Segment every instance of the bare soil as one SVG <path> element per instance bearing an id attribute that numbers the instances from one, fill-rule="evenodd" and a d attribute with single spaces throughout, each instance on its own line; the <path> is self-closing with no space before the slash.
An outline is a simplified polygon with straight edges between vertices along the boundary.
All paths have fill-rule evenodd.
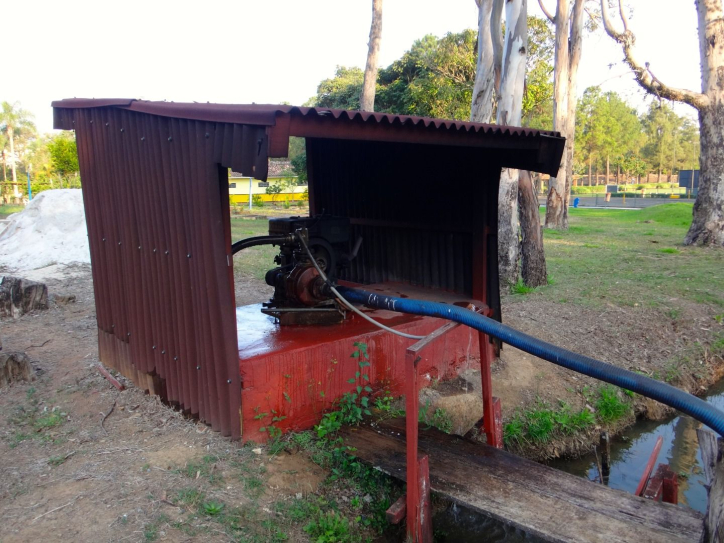
<path id="1" fill-rule="evenodd" d="M 95 313 L 90 267 L 83 266 L 56 270 L 46 280 L 49 289 L 50 309 L 0 321 L 0 338 L 4 351 L 22 351 L 32 357 L 36 379 L 0 389 L 0 542 L 61 541 L 229 541 L 229 536 L 214 518 L 197 512 L 205 504 L 219 502 L 235 508 L 249 524 L 250 541 L 270 541 L 279 528 L 290 534 L 289 541 L 308 540 L 298 524 L 291 524 L 277 504 L 319 492 L 333 492 L 341 502 L 351 498 L 343 490 L 323 486 L 328 473 L 303 454 L 280 453 L 276 456 L 234 443 L 125 382 L 128 388 L 120 393 L 99 374 Z M 674 383 L 698 394 L 721 375 L 721 362 L 697 346 L 708 344 L 715 333 L 713 311 L 697 303 L 673 320 L 662 312 L 637 306 L 596 309 L 533 297 L 506 297 L 503 313 L 506 324 L 573 350 Z M 504 419 L 542 399 L 555 405 L 561 399 L 579 408 L 587 405 L 583 389 L 594 382 L 506 346 L 494 369 L 495 394 L 502 399 Z M 537 459 L 591 449 L 587 435 L 524 451 Z M 237 303 L 246 304 L 267 300 L 271 289 L 255 278 L 237 278 Z M 661 417 L 665 410 L 637 399 L 637 412 Z M 76 295 L 74 303 L 55 303 L 53 295 Z M 462 380 L 458 391 L 474 394 Z M 473 384 L 476 377 L 467 375 L 465 381 Z"/>

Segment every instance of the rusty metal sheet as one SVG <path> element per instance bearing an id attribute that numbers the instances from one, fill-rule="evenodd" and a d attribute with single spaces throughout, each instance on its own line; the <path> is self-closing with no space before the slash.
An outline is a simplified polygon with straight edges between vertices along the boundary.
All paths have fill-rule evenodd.
<path id="1" fill-rule="evenodd" d="M 72 99 L 53 102 L 56 128 L 72 129 L 73 119 L 63 110 L 99 107 L 114 107 L 163 117 L 251 126 L 265 128 L 268 138 L 256 133 L 255 146 L 261 139 L 264 147 L 263 160 L 258 145 L 255 153 L 257 166 L 262 170 L 267 156 L 287 156 L 289 136 L 318 137 L 490 148 L 502 151 L 498 158 L 501 166 L 527 169 L 555 175 L 558 171 L 565 141 L 559 133 L 524 128 L 392 114 L 265 104 L 234 105 L 230 104 L 158 102 L 124 99 L 101 100 L 96 99 Z M 259 179 L 266 180 L 266 171 L 240 170 L 241 163 L 249 167 L 249 160 L 242 151 L 234 147 L 239 159 L 235 160 L 234 169 L 246 175 L 254 175 Z M 223 140 L 228 147 L 234 139 L 233 135 L 227 134 Z M 231 146 L 222 150 L 225 157 L 231 152 Z"/>
<path id="2" fill-rule="evenodd" d="M 225 435 L 240 437 L 240 381 L 231 276 L 228 271 L 229 239 L 224 214 L 229 214 L 224 199 L 224 178 L 215 159 L 216 132 L 225 132 L 225 125 L 145 115 L 115 107 L 73 109 L 89 236 L 99 332 L 100 359 L 144 387 L 200 418 Z"/>

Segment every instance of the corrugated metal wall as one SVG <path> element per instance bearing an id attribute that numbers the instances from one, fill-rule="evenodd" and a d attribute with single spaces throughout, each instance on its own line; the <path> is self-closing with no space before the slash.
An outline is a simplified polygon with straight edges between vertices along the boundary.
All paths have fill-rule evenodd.
<path id="1" fill-rule="evenodd" d="M 62 111 L 76 131 L 93 271 L 101 360 L 144 387 L 206 421 L 225 435 L 240 437 L 240 385 L 229 243 L 227 165 L 245 163 L 248 172 L 264 128 L 175 119 L 131 112 L 117 108 L 88 108 Z"/>
<path id="2" fill-rule="evenodd" d="M 388 281 L 400 282 L 425 287 L 442 289 L 470 296 L 485 292 L 485 278 L 481 268 L 484 264 L 482 240 L 487 235 L 495 243 L 497 229 L 486 231 L 486 226 L 497 225 L 497 198 L 500 163 L 489 151 L 471 148 L 307 138 L 310 194 L 313 212 L 351 217 L 354 237 L 363 237 L 360 253 L 342 278 L 366 284 Z M 495 284 L 497 288 L 497 266 L 491 266 Z"/>

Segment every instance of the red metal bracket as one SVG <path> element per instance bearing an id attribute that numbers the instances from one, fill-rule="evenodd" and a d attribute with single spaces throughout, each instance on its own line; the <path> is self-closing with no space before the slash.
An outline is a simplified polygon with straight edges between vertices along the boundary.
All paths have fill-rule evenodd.
<path id="1" fill-rule="evenodd" d="M 665 464 L 659 464 L 655 473 L 648 482 L 643 492 L 643 497 L 657 501 L 661 500 L 668 503 L 678 504 L 678 479 L 676 474 Z"/>

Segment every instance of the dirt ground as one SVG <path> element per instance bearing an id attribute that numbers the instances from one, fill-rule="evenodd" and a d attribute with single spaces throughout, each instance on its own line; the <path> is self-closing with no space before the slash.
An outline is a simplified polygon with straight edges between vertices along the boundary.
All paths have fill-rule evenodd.
<path id="1" fill-rule="evenodd" d="M 285 516 L 283 504 L 317 492 L 328 474 L 302 454 L 281 453 L 271 457 L 263 450 L 239 446 L 136 389 L 131 383 L 121 393 L 99 374 L 95 314 L 90 267 L 44 270 L 30 277 L 47 282 L 52 306 L 48 310 L 32 312 L 16 320 L 0 319 L 0 337 L 4 351 L 25 351 L 34 361 L 36 381 L 0 388 L 0 543 L 36 541 L 230 541 L 229 536 L 212 515 L 198 515 L 199 504 L 213 513 L 214 502 L 233 508 L 249 526 L 249 541 L 271 541 L 282 528 L 293 542 L 308 537 Z M 674 321 L 666 322 L 660 313 L 638 307 L 595 309 L 525 297 L 504 298 L 504 322 L 524 331 L 576 351 L 660 378 L 667 376 L 692 392 L 700 392 L 719 375 L 718 364 L 705 352 L 689 356 L 696 343 L 711 340 L 713 316 L 706 307 L 698 305 Z M 506 346 L 494 369 L 495 395 L 501 397 L 505 419 L 540 398 L 552 403 L 564 400 L 579 407 L 586 404 L 582 389 L 593 382 Z M 239 305 L 267 300 L 270 288 L 249 277 L 236 285 Z M 538 455 L 547 456 L 590 448 L 582 438 L 579 443 L 552 442 Z M 639 400 L 638 411 L 660 416 L 663 411 Z M 76 295 L 75 303 L 56 303 L 53 295 Z M 448 393 L 465 392 L 465 380 L 460 380 L 458 390 L 450 386 Z M 354 498 L 337 489 L 337 499 L 344 501 Z"/>

